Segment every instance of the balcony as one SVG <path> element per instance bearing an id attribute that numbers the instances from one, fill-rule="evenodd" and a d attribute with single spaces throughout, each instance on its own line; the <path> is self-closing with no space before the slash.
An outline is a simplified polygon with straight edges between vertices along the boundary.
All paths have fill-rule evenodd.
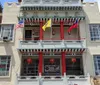
<path id="1" fill-rule="evenodd" d="M 21 40 L 19 41 L 19 45 L 18 49 L 66 49 L 70 48 L 68 49 L 72 48 L 77 49 L 86 48 L 86 40 L 62 40 L 64 41 L 58 40 L 45 40 L 41 41 L 37 40 L 39 41 L 33 40 L 35 41 L 31 40 Z"/>
<path id="2" fill-rule="evenodd" d="M 50 84 L 55 85 L 91 85 L 90 82 L 90 76 L 86 75 L 87 76 L 58 76 L 60 77 L 54 76 L 49 77 L 51 76 L 46 77 L 48 76 L 34 77 L 35 78 L 29 77 L 19 77 L 15 78 L 17 79 L 17 85 L 52 85 Z"/>

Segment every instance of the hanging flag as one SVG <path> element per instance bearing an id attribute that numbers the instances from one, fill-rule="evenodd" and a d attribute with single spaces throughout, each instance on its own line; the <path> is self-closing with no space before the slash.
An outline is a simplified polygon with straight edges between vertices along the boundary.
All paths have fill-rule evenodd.
<path id="1" fill-rule="evenodd" d="M 42 28 L 44 31 L 48 28 L 51 28 L 51 20 L 50 18 L 47 22 Z"/>
<path id="2" fill-rule="evenodd" d="M 67 31 L 69 35 L 72 30 L 73 29 L 78 27 L 78 21 L 76 19 L 76 21 Z"/>
<path id="3" fill-rule="evenodd" d="M 24 26 L 24 21 L 22 20 L 20 20 L 16 26 L 15 30 L 16 29 L 25 27 Z"/>

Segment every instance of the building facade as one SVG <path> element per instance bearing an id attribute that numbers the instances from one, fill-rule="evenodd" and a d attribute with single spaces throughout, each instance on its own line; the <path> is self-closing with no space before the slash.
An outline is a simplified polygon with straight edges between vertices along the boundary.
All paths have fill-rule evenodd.
<path id="1" fill-rule="evenodd" d="M 100 35 L 99 31 L 100 27 L 100 15 L 97 3 L 96 2 L 92 3 L 85 3 L 84 4 L 82 0 L 23 0 L 19 0 L 20 3 L 5 3 L 2 16 L 2 21 L 0 31 L 0 85 L 33 85 L 47 85 L 54 84 L 65 85 L 63 84 L 70 85 L 90 85 L 90 76 L 99 76 L 100 74 L 100 50 L 99 45 Z M 52 22 L 52 28 L 47 28 L 44 32 L 42 28 L 42 27 L 50 18 Z M 19 28 L 15 29 L 17 24 L 22 20 L 24 21 L 24 28 Z M 68 29 L 75 24 L 77 24 L 77 26 L 68 33 Z"/>

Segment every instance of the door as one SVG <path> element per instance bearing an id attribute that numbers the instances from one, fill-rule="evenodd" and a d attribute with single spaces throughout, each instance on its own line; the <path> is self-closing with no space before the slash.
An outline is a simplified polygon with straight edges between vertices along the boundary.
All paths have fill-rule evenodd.
<path id="1" fill-rule="evenodd" d="M 25 40 L 32 40 L 32 30 L 25 30 Z"/>

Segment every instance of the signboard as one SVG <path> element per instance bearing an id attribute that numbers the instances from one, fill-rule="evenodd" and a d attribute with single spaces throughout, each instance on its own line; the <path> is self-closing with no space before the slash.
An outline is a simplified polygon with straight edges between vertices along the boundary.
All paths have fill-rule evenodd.
<path id="1" fill-rule="evenodd" d="M 60 66 L 58 65 L 45 65 L 44 68 L 44 72 L 47 73 L 53 73 L 60 72 Z"/>

